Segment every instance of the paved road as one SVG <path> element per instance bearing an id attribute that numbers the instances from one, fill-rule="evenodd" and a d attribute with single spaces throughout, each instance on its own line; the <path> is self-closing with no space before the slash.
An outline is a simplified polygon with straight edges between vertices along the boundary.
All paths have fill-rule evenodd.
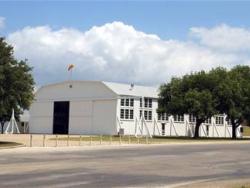
<path id="1" fill-rule="evenodd" d="M 213 180 L 214 178 L 225 179 L 250 178 L 250 143 L 246 144 L 226 144 L 184 145 L 138 146 L 124 146 L 120 148 L 117 146 L 94 149 L 84 147 L 80 148 L 64 149 L 60 148 L 50 149 L 23 148 L 7 150 L 0 150 L 0 187 L 26 187 L 24 188 L 33 187 L 102 187 L 150 187 L 171 186 L 186 182 L 205 180 Z"/>

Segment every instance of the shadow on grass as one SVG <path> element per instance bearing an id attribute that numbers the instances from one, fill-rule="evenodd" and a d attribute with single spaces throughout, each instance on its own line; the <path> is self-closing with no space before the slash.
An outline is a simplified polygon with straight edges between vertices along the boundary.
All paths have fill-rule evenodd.
<path id="1" fill-rule="evenodd" d="M 23 144 L 15 142 L 10 142 L 0 141 L 0 149 L 4 147 L 9 147 L 20 146 Z"/>
<path id="2" fill-rule="evenodd" d="M 176 137 L 178 136 L 154 136 L 153 138 L 157 139 L 168 140 L 182 140 L 193 141 L 197 140 L 206 141 L 224 141 L 222 140 L 229 141 L 240 141 L 244 140 L 249 141 L 250 139 L 250 138 L 238 138 L 233 140 L 232 138 L 228 138 L 216 137 L 205 137 L 195 138 L 195 139 L 191 137 L 180 136 Z"/>

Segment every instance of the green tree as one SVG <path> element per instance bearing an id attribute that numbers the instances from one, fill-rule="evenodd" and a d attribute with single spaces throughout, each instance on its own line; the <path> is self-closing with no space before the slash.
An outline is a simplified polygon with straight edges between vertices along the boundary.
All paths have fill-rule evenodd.
<path id="1" fill-rule="evenodd" d="M 240 65 L 231 69 L 228 74 L 223 76 L 220 80 L 216 86 L 214 90 L 214 96 L 216 96 L 217 106 L 218 112 L 226 114 L 232 125 L 232 138 L 235 139 L 237 138 L 236 132 L 237 128 L 245 121 L 250 121 L 250 94 L 249 96 L 250 88 L 250 66 L 240 66 Z M 213 75 L 215 71 L 211 71 L 211 75 Z M 218 75 L 217 73 L 214 74 Z"/>
<path id="2" fill-rule="evenodd" d="M 16 118 L 19 118 L 20 112 L 21 114 L 24 109 L 28 109 L 33 98 L 33 93 L 34 81 L 31 72 L 32 68 L 28 66 L 26 60 L 24 62 L 23 60 L 19 61 L 14 58 L 13 51 L 13 47 L 7 44 L 4 38 L 0 38 L 0 120 L 3 132 L 4 123 L 10 119 L 12 109 L 16 110 L 15 111 Z"/>
<path id="3" fill-rule="evenodd" d="M 216 83 L 216 79 L 212 79 L 208 73 L 203 71 L 195 73 L 188 75 L 186 75 L 181 78 L 173 78 L 170 83 L 164 84 L 160 87 L 159 100 L 159 105 L 158 112 L 165 112 L 172 115 L 179 114 L 192 114 L 196 119 L 195 131 L 194 138 L 199 138 L 199 133 L 200 125 L 206 120 L 217 113 L 215 100 L 212 92 L 214 88 Z"/>

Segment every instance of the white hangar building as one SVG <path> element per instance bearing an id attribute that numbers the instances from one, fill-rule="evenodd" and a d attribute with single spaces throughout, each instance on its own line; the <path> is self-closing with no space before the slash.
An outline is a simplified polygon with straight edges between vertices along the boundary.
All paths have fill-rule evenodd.
<path id="1" fill-rule="evenodd" d="M 157 88 L 125 84 L 97 81 L 67 81 L 59 83 L 47 85 L 40 88 L 35 95 L 35 99 L 30 108 L 29 133 L 35 133 L 58 134 L 90 134 L 117 135 L 118 133 L 128 135 L 146 135 L 150 136 L 154 135 L 171 136 L 193 136 L 195 119 L 190 115 L 171 116 L 167 117 L 166 114 L 157 114 L 158 102 L 157 103 L 158 93 Z M 225 116 L 217 116 L 210 119 L 201 126 L 200 131 L 201 136 L 214 137 L 231 137 L 231 125 L 226 121 Z"/>

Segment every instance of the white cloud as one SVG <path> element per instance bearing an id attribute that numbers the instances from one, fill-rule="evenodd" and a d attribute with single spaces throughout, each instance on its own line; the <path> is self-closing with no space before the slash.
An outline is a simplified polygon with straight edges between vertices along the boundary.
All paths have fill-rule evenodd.
<path id="1" fill-rule="evenodd" d="M 202 45 L 204 45 L 213 48 L 219 49 L 225 51 L 243 51 L 250 50 L 250 29 L 244 28 L 231 27 L 225 24 L 224 24 L 211 28 L 198 27 L 194 27 L 190 29 L 191 36 L 198 39 Z"/>
<path id="2" fill-rule="evenodd" d="M 0 29 L 3 29 L 5 26 L 5 18 L 4 17 L 0 17 Z"/>
<path id="3" fill-rule="evenodd" d="M 191 34 L 200 40 L 183 41 L 173 40 L 162 40 L 157 35 L 147 34 L 121 22 L 113 22 L 98 27 L 96 26 L 85 32 L 70 28 L 65 28 L 58 30 L 52 30 L 49 26 L 33 27 L 27 27 L 10 34 L 7 39 L 15 48 L 15 54 L 17 58 L 23 59 L 28 58 L 30 63 L 34 68 L 35 77 L 38 84 L 42 84 L 57 81 L 61 81 L 67 79 L 67 73 L 66 68 L 68 64 L 75 64 L 73 75 L 75 79 L 105 80 L 123 82 L 131 82 L 154 85 L 162 83 L 176 75 L 181 75 L 188 72 L 203 69 L 209 69 L 216 66 L 224 66 L 229 67 L 239 63 L 249 64 L 250 60 L 247 55 L 240 55 L 236 52 L 224 52 L 213 48 L 229 48 L 228 43 L 216 42 L 216 35 L 210 34 L 219 28 L 217 27 L 211 29 L 201 28 L 191 28 Z M 213 36 L 214 43 L 206 42 L 205 38 L 209 36 Z M 231 45 L 230 49 L 235 48 L 236 50 L 242 46 L 237 44 L 238 48 Z M 229 26 L 222 25 L 221 27 L 225 27 L 231 29 Z M 234 34 L 234 41 L 238 37 Z M 240 38 L 242 36 L 240 28 L 240 34 Z M 221 40 L 220 36 L 217 40 Z"/>

